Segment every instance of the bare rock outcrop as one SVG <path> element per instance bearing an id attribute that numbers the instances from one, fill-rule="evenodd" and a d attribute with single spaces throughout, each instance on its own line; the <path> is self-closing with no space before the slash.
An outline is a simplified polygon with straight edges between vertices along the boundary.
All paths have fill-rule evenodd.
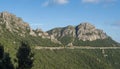
<path id="1" fill-rule="evenodd" d="M 33 30 L 29 25 L 29 24 L 23 21 L 20 17 L 16 17 L 15 15 L 8 12 L 4 12 L 0 13 L 0 34 L 5 31 L 1 30 L 4 28 L 6 31 L 10 31 L 9 32 L 14 34 L 15 33 L 20 36 L 25 37 L 30 35 L 31 36 L 40 38 L 38 37 L 40 37 L 44 39 L 46 38 L 49 39 L 54 42 L 57 43 L 57 42 L 60 43 L 57 39 L 54 39 L 56 38 L 50 35 L 46 32 L 44 32 L 40 29 Z"/>
<path id="2" fill-rule="evenodd" d="M 105 35 L 107 34 L 105 33 L 101 30 L 100 29 L 96 29 L 95 26 L 94 26 L 89 23 L 83 23 L 79 24 L 80 25 L 73 27 L 75 26 L 69 26 L 61 28 L 56 28 L 49 31 L 47 32 L 51 35 L 52 35 L 57 39 L 61 38 L 65 36 L 69 36 L 73 38 L 74 39 L 78 38 L 76 39 L 86 41 L 88 40 L 89 41 L 93 41 L 99 39 L 105 39 L 109 36 Z"/>
<path id="3" fill-rule="evenodd" d="M 76 34 L 78 39 L 81 40 L 86 41 L 87 40 L 91 41 L 99 39 L 104 39 L 108 37 L 103 31 L 95 28 L 95 26 L 94 26 L 89 23 L 83 23 L 81 24 L 76 27 L 76 32 L 77 30 Z"/>

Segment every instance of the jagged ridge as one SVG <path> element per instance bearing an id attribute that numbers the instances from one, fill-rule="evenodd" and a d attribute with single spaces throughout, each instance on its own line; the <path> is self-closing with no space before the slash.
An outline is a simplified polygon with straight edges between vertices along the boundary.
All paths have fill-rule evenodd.
<path id="1" fill-rule="evenodd" d="M 21 41 L 25 40 L 32 44 L 32 45 L 47 46 L 56 46 L 67 45 L 71 46 L 74 45 L 83 46 L 81 45 L 85 46 L 88 45 L 92 46 L 93 43 L 95 47 L 96 45 L 97 47 L 96 43 L 99 43 L 97 44 L 101 45 L 105 44 L 105 46 L 108 45 L 112 46 L 116 46 L 117 44 L 116 42 L 111 39 L 108 35 L 101 30 L 100 29 L 96 29 L 95 26 L 94 26 L 89 23 L 82 23 L 77 26 L 72 26 L 70 25 L 66 27 L 60 28 L 56 28 L 49 31 L 45 32 L 40 29 L 33 30 L 29 25 L 29 24 L 23 21 L 20 17 L 16 17 L 16 16 L 10 13 L 6 12 L 2 12 L 1 14 L 0 12 L 0 35 L 1 37 L 0 42 L 5 44 L 5 43 L 9 42 L 15 44 Z"/>
<path id="2" fill-rule="evenodd" d="M 20 17 L 16 17 L 16 16 L 8 12 L 4 12 L 0 13 L 0 35 L 1 37 L 0 42 L 4 44 L 8 44 L 6 43 L 9 42 L 13 44 L 19 43 L 19 42 L 24 40 L 29 42 L 29 43 L 33 45 L 44 46 L 59 46 L 57 45 L 61 46 L 57 43 L 57 40 L 53 39 L 51 35 L 50 37 L 49 34 L 45 32 L 41 31 L 43 30 L 38 29 L 34 30 L 30 27 L 28 23 L 24 22 Z"/>
<path id="3" fill-rule="evenodd" d="M 107 34 L 103 32 L 103 30 L 98 29 L 94 28 L 96 27 L 94 26 L 89 23 L 85 23 L 87 22 L 83 23 L 78 24 L 80 25 L 74 26 L 69 26 L 61 28 L 56 28 L 49 31 L 46 31 L 51 35 L 52 35 L 57 39 L 62 42 L 63 45 L 73 46 L 73 45 L 77 46 L 75 45 L 80 46 L 116 46 L 117 44 L 117 42 L 116 42 L 110 38 Z"/>

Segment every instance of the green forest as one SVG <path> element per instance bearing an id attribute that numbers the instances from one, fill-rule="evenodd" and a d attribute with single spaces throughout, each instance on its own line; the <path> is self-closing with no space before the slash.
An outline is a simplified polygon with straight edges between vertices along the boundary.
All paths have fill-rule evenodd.
<path id="1" fill-rule="evenodd" d="M 104 54 L 102 50 L 88 50 L 74 49 L 72 50 L 68 49 L 64 49 L 62 50 L 35 50 L 35 54 L 34 59 L 35 57 L 34 64 L 34 65 L 32 69 L 119 69 L 120 67 L 120 52 L 119 48 L 118 50 L 104 50 Z"/>
<path id="2" fill-rule="evenodd" d="M 34 47 L 29 45 L 28 43 L 22 42 L 21 42 L 20 46 L 16 47 L 12 47 L 6 48 L 5 46 L 1 45 L 0 46 L 0 69 L 119 69 L 120 67 L 120 50 L 118 49 L 103 50 L 101 49 L 90 50 L 80 49 L 66 49 L 54 50 L 44 49 L 38 50 L 34 49 Z"/>

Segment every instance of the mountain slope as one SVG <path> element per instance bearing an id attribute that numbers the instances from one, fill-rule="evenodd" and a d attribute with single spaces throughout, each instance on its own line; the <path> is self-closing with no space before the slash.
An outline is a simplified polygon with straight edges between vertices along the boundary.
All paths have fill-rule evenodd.
<path id="1" fill-rule="evenodd" d="M 44 32 L 39 29 L 34 30 L 31 28 L 30 27 L 28 23 L 24 22 L 21 18 L 17 17 L 14 15 L 10 13 L 6 12 L 2 12 L 1 14 L 0 12 L 0 38 L 1 36 L 0 41 L 2 44 L 8 44 L 8 46 L 11 42 L 12 45 L 19 45 L 19 42 L 22 41 L 27 41 L 33 46 L 37 45 L 40 46 L 57 46 L 61 44 L 56 43 L 58 42 L 54 40 L 56 39 L 52 39 L 51 36 L 50 36 L 45 32 Z"/>
<path id="2" fill-rule="evenodd" d="M 101 30 L 100 29 L 96 29 L 95 26 L 94 26 L 89 23 L 82 23 L 77 26 L 72 26 L 70 25 L 66 27 L 60 28 L 56 28 L 49 31 L 45 32 L 40 29 L 33 30 L 29 25 L 29 24 L 23 21 L 20 17 L 16 17 L 16 16 L 10 13 L 6 12 L 2 12 L 1 14 L 0 12 L 0 38 L 1 36 L 0 42 L 7 45 L 7 44 L 10 45 L 8 44 L 15 45 L 19 45 L 19 42 L 22 41 L 27 41 L 33 46 L 63 46 L 61 45 L 66 46 L 66 45 L 71 46 L 101 46 L 116 46 L 119 44 L 110 38 L 112 37 L 110 37 L 105 33 Z"/>
<path id="3" fill-rule="evenodd" d="M 94 26 L 89 23 L 82 23 L 80 24 L 79 25 L 74 27 L 75 26 L 69 26 L 61 28 L 56 28 L 49 31 L 47 31 L 50 35 L 54 35 L 54 37 L 60 41 L 62 41 L 60 42 L 64 45 L 73 46 L 71 45 L 78 46 L 116 46 L 119 44 L 110 38 L 112 37 L 110 37 L 105 33 L 101 30 L 100 29 L 96 29 L 95 26 Z"/>
<path id="4" fill-rule="evenodd" d="M 75 26 L 69 26 L 62 28 L 56 28 L 51 30 L 47 32 L 43 32 L 42 30 L 38 29 L 35 30 L 31 29 L 29 25 L 20 18 L 10 13 L 6 12 L 2 12 L 1 14 L 0 12 L 0 43 L 2 43 L 6 52 L 9 52 L 11 59 L 11 60 L 14 65 L 14 67 L 17 67 L 19 65 L 15 62 L 17 62 L 16 55 L 20 41 L 28 41 L 29 45 L 30 44 L 32 52 L 34 52 L 34 64 L 32 68 L 33 69 L 79 69 L 119 69 L 120 67 L 120 51 L 119 49 L 113 50 L 106 50 L 102 49 L 96 50 L 87 50 L 75 49 L 69 50 L 71 49 L 64 49 L 48 50 L 44 49 L 40 50 L 33 49 L 35 48 L 31 46 L 60 46 L 62 45 L 60 44 L 72 46 L 70 45 L 81 46 L 117 46 L 118 43 L 113 40 L 101 30 L 97 29 L 92 25 L 87 23 L 84 23 L 74 27 Z"/>
<path id="5" fill-rule="evenodd" d="M 120 58 L 119 54 L 120 56 L 120 51 L 119 49 L 113 50 L 114 49 L 108 50 L 87 50 L 75 49 L 71 50 L 69 49 L 53 50 L 48 50 L 42 49 L 44 50 L 35 50 L 36 55 L 35 56 L 36 61 L 35 59 L 34 63 L 35 64 L 32 69 L 119 69 L 120 67 L 120 59 L 119 56 Z"/>

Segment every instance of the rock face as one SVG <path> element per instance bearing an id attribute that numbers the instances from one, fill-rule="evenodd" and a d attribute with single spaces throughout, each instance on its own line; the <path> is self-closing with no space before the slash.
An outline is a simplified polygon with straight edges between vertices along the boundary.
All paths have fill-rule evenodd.
<path id="1" fill-rule="evenodd" d="M 14 26 L 17 28 L 27 29 L 26 28 L 30 29 L 29 24 L 28 25 L 25 21 L 24 23 L 23 20 L 21 18 L 17 17 L 14 15 L 7 12 L 3 12 L 1 13 L 0 14 L 0 19 L 2 24 L 6 24 L 6 28 L 11 29 L 11 26 Z M 18 27 L 16 27 L 16 26 L 17 26 Z"/>
<path id="2" fill-rule="evenodd" d="M 49 34 L 54 36 L 56 38 L 67 36 L 69 35 L 73 37 L 76 37 L 75 31 L 75 27 L 71 26 L 66 26 L 68 27 L 60 28 L 56 28 L 49 31 L 48 32 Z"/>
<path id="3" fill-rule="evenodd" d="M 95 28 L 95 26 L 94 26 L 89 23 L 83 23 L 79 24 L 79 25 L 75 27 L 71 26 L 69 26 L 62 28 L 56 28 L 49 31 L 47 32 L 51 35 L 54 35 L 54 37 L 59 38 L 61 38 L 65 36 L 70 36 L 74 38 L 72 39 L 78 38 L 79 40 L 88 41 L 86 40 L 91 41 L 93 41 L 99 39 L 106 39 L 108 36 L 101 30 Z"/>
<path id="4" fill-rule="evenodd" d="M 4 25 L 4 29 L 6 29 L 10 32 L 15 33 L 19 33 L 19 35 L 24 36 L 25 36 L 26 31 L 30 30 L 30 28 L 29 23 L 28 25 L 25 21 L 24 23 L 23 20 L 21 18 L 17 17 L 14 15 L 7 12 L 3 12 L 1 13 L 0 14 L 0 26 L 3 27 Z"/>
<path id="5" fill-rule="evenodd" d="M 14 33 L 19 33 L 19 35 L 24 36 L 27 34 L 33 36 L 40 36 L 44 38 L 48 38 L 49 34 L 48 36 L 48 33 L 46 33 L 39 29 L 34 30 L 31 28 L 30 27 L 28 23 L 24 22 L 21 18 L 17 17 L 14 15 L 10 13 L 6 12 L 2 12 L 1 14 L 0 12 L 0 23 L 1 29 L 4 24 L 4 28 L 8 30 L 9 32 Z"/>
<path id="6" fill-rule="evenodd" d="M 86 23 L 80 23 L 79 25 L 75 26 L 69 26 L 61 28 L 56 28 L 46 32 L 50 35 L 53 35 L 53 37 L 56 37 L 54 38 L 61 42 L 61 44 L 65 45 L 66 46 L 101 46 L 99 45 L 105 46 L 109 46 L 107 45 L 112 46 L 117 45 L 117 43 L 113 40 L 105 33 L 104 34 L 103 30 L 98 29 L 94 28 L 96 27 L 94 26 L 89 23 L 84 22 Z"/>
<path id="7" fill-rule="evenodd" d="M 19 36 L 23 37 L 30 36 L 28 35 L 35 37 L 40 37 L 44 39 L 46 39 L 46 38 L 51 40 L 52 41 L 58 43 L 56 42 L 60 43 L 61 42 L 57 41 L 58 40 L 53 37 L 54 36 L 50 37 L 52 36 L 50 35 L 46 32 L 44 32 L 40 29 L 32 30 L 34 29 L 30 28 L 29 24 L 23 21 L 20 17 L 16 17 L 16 16 L 8 12 L 4 12 L 0 13 L 0 34 L 3 34 L 1 33 L 6 31 L 3 31 L 3 29 L 7 31 L 8 32 L 12 33 L 13 34 L 19 35 Z"/>
<path id="8" fill-rule="evenodd" d="M 62 32 L 62 37 L 69 35 L 72 37 L 76 37 L 75 31 L 76 31 L 74 27 L 69 25 L 70 26 L 65 27 Z"/>
<path id="9" fill-rule="evenodd" d="M 106 39 L 108 36 L 101 30 L 94 28 L 96 27 L 88 23 L 83 23 L 79 25 L 76 27 L 76 35 L 79 40 L 88 41 L 86 40 L 93 41 L 99 39 Z"/>

